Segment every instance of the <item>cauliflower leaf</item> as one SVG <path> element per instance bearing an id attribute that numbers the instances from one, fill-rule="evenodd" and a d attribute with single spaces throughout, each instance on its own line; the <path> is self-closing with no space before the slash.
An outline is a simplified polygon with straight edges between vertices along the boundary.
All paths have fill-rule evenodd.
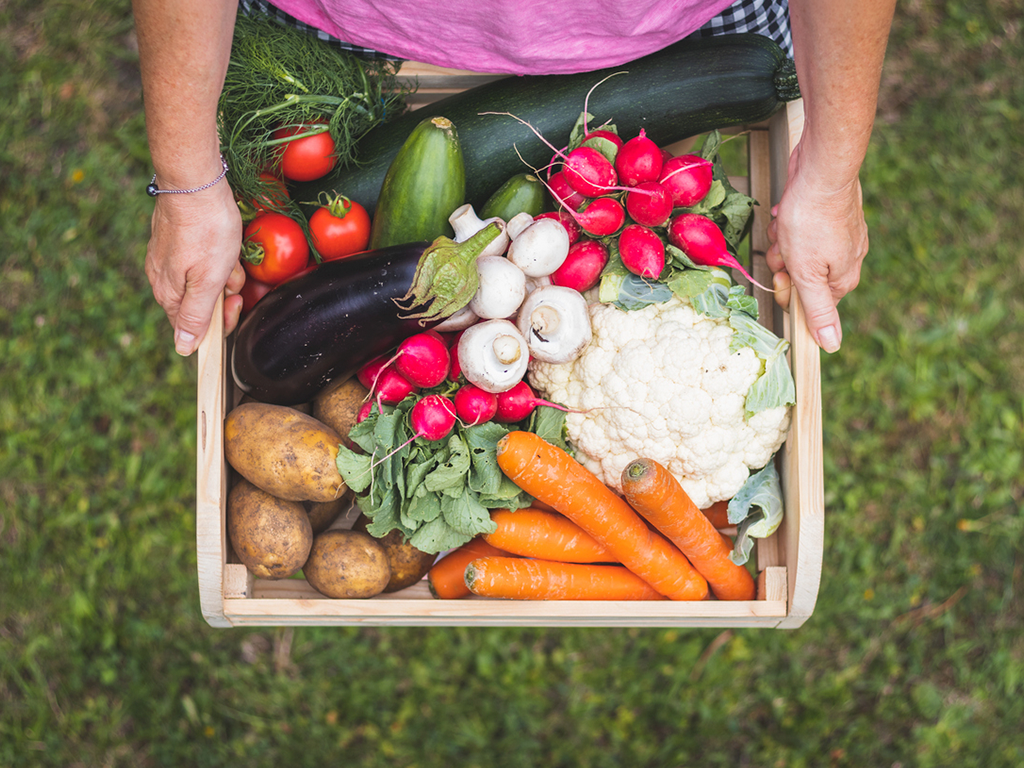
<path id="1" fill-rule="evenodd" d="M 781 484 L 774 462 L 769 462 L 765 467 L 751 475 L 741 488 L 728 504 L 728 520 L 730 524 L 738 526 L 737 535 L 730 558 L 735 564 L 742 565 L 748 561 L 753 545 L 753 538 L 766 538 L 776 531 L 783 517 L 783 502 Z"/>

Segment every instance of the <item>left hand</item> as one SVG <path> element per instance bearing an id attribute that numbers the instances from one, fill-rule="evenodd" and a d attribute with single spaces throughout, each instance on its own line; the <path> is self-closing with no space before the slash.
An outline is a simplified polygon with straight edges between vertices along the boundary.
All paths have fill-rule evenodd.
<path id="1" fill-rule="evenodd" d="M 773 218 L 768 227 L 770 246 L 766 254 L 767 264 L 775 274 L 776 299 L 781 306 L 788 306 L 791 282 L 797 288 L 805 312 L 808 329 L 818 345 L 827 352 L 837 352 L 842 342 L 842 328 L 837 306 L 840 300 L 859 284 L 861 266 L 868 249 L 868 234 L 863 212 L 861 187 L 857 177 L 850 183 L 837 185 L 826 175 L 802 161 L 799 143 L 790 158 L 787 183 L 781 200 L 772 210 Z"/>

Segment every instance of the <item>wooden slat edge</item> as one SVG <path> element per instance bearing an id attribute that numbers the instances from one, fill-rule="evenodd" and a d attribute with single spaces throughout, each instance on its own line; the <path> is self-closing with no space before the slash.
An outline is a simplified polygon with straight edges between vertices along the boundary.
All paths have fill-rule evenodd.
<path id="1" fill-rule="evenodd" d="M 223 509 L 227 491 L 224 464 L 223 435 L 226 356 L 223 334 L 223 297 L 215 305 L 211 324 L 197 351 L 197 464 L 196 511 L 197 565 L 201 613 L 205 620 L 213 627 L 229 627 L 231 623 L 224 614 L 224 574 L 227 546 Z"/>
<path id="2" fill-rule="evenodd" d="M 801 626 L 813 612 L 819 591 L 824 541 L 824 521 L 820 359 L 819 349 L 810 336 L 798 294 L 794 289 L 788 311 L 782 313 L 782 333 L 791 342 L 790 357 L 797 393 L 790 434 L 781 452 L 786 518 L 781 527 L 783 554 L 788 570 L 789 605 L 787 618 L 778 627 L 791 629 Z M 787 174 L 789 156 L 799 140 L 803 127 L 803 104 L 799 100 L 788 103 L 771 121 L 772 203 L 777 203 L 781 197 Z M 791 515 L 790 510 L 798 510 L 798 515 Z"/>

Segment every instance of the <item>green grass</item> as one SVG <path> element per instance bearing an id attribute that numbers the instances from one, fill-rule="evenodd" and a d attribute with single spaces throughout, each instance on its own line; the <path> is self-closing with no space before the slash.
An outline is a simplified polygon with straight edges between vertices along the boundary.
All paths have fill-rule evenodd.
<path id="1" fill-rule="evenodd" d="M 846 333 L 843 351 L 823 360 L 826 515 L 826 560 L 816 612 L 799 631 L 300 628 L 214 631 L 199 616 L 194 540 L 195 366 L 174 356 L 167 324 L 151 296 L 142 269 L 151 201 L 142 193 L 149 171 L 128 4 L 11 2 L 0 4 L 0 405 L 0 766 L 220 766 L 224 765 L 481 766 L 1007 766 L 1024 765 L 1024 614 L 1020 599 L 1024 581 L 1024 255 L 1018 231 L 1024 216 L 1024 36 L 1019 3 L 910 2 L 898 10 L 875 134 L 863 176 L 873 245 L 860 287 L 842 303 Z"/>

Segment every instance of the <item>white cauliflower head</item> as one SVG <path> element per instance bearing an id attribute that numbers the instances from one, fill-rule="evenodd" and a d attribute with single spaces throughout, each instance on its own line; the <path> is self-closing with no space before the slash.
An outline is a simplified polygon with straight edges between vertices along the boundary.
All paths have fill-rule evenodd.
<path id="1" fill-rule="evenodd" d="M 531 363 L 530 382 L 546 398 L 572 409 L 566 420 L 569 438 L 577 450 L 577 459 L 610 486 L 620 491 L 622 469 L 637 457 L 651 458 L 665 465 L 700 509 L 735 495 L 753 470 L 764 466 L 783 443 L 790 426 L 790 407 L 780 406 L 761 411 L 747 418 L 745 407 L 746 393 L 762 373 L 762 361 L 751 347 L 729 351 L 734 332 L 727 319 L 718 319 L 696 312 L 686 301 L 676 299 L 627 312 L 607 303 L 590 303 L 593 341 L 575 361 L 567 364 Z"/>

